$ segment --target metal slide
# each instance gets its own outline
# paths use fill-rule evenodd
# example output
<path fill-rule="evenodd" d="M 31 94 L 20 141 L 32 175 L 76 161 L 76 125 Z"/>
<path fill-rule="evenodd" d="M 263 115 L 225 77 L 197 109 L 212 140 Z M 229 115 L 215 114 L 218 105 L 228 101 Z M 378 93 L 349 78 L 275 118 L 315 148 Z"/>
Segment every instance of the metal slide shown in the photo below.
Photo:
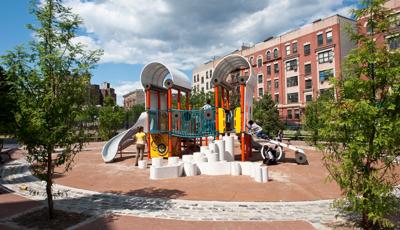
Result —
<path fill-rule="evenodd" d="M 126 148 L 132 144 L 133 142 L 131 138 L 136 132 L 137 127 L 141 126 L 144 127 L 144 131 L 147 132 L 146 129 L 147 112 L 142 112 L 137 121 L 132 127 L 125 131 L 120 133 L 112 138 L 103 146 L 102 151 L 102 156 L 103 160 L 107 163 L 112 162 L 119 150 L 122 150 Z"/>

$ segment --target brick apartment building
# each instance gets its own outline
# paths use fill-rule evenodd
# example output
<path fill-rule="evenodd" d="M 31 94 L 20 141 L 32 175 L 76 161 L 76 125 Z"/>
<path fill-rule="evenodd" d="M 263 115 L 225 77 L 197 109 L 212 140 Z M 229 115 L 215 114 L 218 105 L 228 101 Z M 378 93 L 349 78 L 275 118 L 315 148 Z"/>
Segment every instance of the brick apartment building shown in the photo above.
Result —
<path fill-rule="evenodd" d="M 295 124 L 300 122 L 301 114 L 303 113 L 306 103 L 313 100 L 322 92 L 333 87 L 329 83 L 328 78 L 340 76 L 341 65 L 346 54 L 355 46 L 345 31 L 345 29 L 348 25 L 355 26 L 356 22 L 353 20 L 339 15 L 335 15 L 327 18 L 317 20 L 310 24 L 276 37 L 272 37 L 251 47 L 244 47 L 232 53 L 240 54 L 248 58 L 253 67 L 254 73 L 257 78 L 257 86 L 255 89 L 256 100 L 268 92 L 277 103 L 281 118 L 290 124 Z M 205 92 L 213 90 L 210 81 L 213 69 L 221 58 L 201 65 L 193 70 L 193 87 L 196 92 L 204 90 Z"/>
<path fill-rule="evenodd" d="M 88 85 L 88 95 L 86 99 L 86 103 L 92 105 L 103 105 L 106 96 L 110 96 L 116 103 L 116 96 L 115 91 L 114 89 L 110 87 L 110 83 L 105 82 L 100 85 L 94 84 Z"/>
<path fill-rule="evenodd" d="M 131 108 L 135 105 L 145 104 L 145 92 L 141 89 L 137 89 L 124 95 L 123 94 L 124 102 L 124 108 L 125 110 L 129 110 Z"/>

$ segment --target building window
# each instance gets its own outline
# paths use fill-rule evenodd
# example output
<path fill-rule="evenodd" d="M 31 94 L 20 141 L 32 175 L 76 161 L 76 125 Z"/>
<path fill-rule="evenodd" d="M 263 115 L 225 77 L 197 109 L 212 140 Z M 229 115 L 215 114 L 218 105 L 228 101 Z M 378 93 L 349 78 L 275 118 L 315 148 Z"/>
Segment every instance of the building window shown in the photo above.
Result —
<path fill-rule="evenodd" d="M 267 81 L 267 92 L 270 92 L 271 90 L 271 81 Z"/>
<path fill-rule="evenodd" d="M 204 92 L 204 87 L 203 88 L 202 86 L 201 91 Z"/>
<path fill-rule="evenodd" d="M 263 62 L 261 57 L 260 56 L 257 60 L 257 67 L 262 67 L 262 62 Z"/>
<path fill-rule="evenodd" d="M 206 83 L 206 90 L 210 89 L 209 88 L 209 85 L 207 81 Z"/>
<path fill-rule="evenodd" d="M 204 77 L 202 75 L 201 80 L 201 84 L 205 83 L 204 82 Z"/>
<path fill-rule="evenodd" d="M 267 66 L 267 75 L 271 75 L 271 66 L 269 66 L 271 65 Z"/>
<path fill-rule="evenodd" d="M 288 93 L 287 96 L 287 102 L 288 104 L 293 103 L 298 103 L 298 93 Z"/>
<path fill-rule="evenodd" d="M 326 38 L 327 44 L 333 43 L 332 42 L 333 40 L 332 35 L 332 31 L 330 31 L 326 33 Z"/>
<path fill-rule="evenodd" d="M 249 61 L 251 65 L 255 64 L 253 63 L 254 59 L 255 58 L 251 57 L 250 56 Z"/>
<path fill-rule="evenodd" d="M 307 79 L 306 81 L 305 79 L 305 89 L 312 89 L 312 80 L 311 79 Z"/>
<path fill-rule="evenodd" d="M 208 71 L 206 71 L 206 79 L 208 79 Z"/>
<path fill-rule="evenodd" d="M 299 109 L 295 109 L 294 111 L 295 115 L 295 119 L 300 119 L 300 110 Z"/>
<path fill-rule="evenodd" d="M 287 87 L 291 87 L 298 86 L 298 77 L 296 76 L 291 77 L 287 78 Z"/>
<path fill-rule="evenodd" d="M 286 48 L 286 55 L 290 55 L 290 49 L 291 49 L 290 45 L 286 45 L 285 50 Z"/>
<path fill-rule="evenodd" d="M 326 51 L 324 52 L 318 53 L 318 63 L 321 64 L 331 62 L 333 61 L 333 51 L 329 50 L 330 51 Z"/>
<path fill-rule="evenodd" d="M 210 70 L 210 74 L 209 75 L 211 79 L 212 77 L 212 70 Z"/>
<path fill-rule="evenodd" d="M 260 98 L 261 97 L 263 96 L 263 88 L 258 88 L 258 92 Z"/>
<path fill-rule="evenodd" d="M 278 63 L 275 63 L 274 66 L 274 73 L 279 73 L 279 67 Z"/>
<path fill-rule="evenodd" d="M 318 34 L 317 37 L 317 42 L 318 46 L 324 45 L 323 44 L 323 34 Z"/>
<path fill-rule="evenodd" d="M 196 75 L 194 75 L 193 77 L 193 81 L 195 84 L 196 80 Z"/>
<path fill-rule="evenodd" d="M 311 95 L 306 95 L 306 102 L 311 102 L 312 100 L 312 95 L 310 94 Z"/>
<path fill-rule="evenodd" d="M 286 64 L 286 71 L 290 71 L 293 70 L 297 71 L 297 61 L 296 59 L 294 60 L 288 61 L 284 64 Z"/>
<path fill-rule="evenodd" d="M 274 59 L 277 59 L 279 55 L 278 54 L 278 50 L 276 47 L 274 50 Z"/>
<path fill-rule="evenodd" d="M 287 117 L 288 119 L 292 119 L 293 118 L 292 115 L 292 110 L 287 110 Z"/>
<path fill-rule="evenodd" d="M 279 105 L 279 94 L 275 94 L 274 96 L 274 100 L 276 104 L 277 102 Z"/>
<path fill-rule="evenodd" d="M 305 64 L 304 67 L 305 71 L 305 75 L 311 75 L 311 64 Z"/>
<path fill-rule="evenodd" d="M 271 52 L 268 50 L 266 54 L 266 59 L 267 61 L 271 60 Z"/>
<path fill-rule="evenodd" d="M 199 82 L 199 74 L 197 74 L 197 82 Z"/>
<path fill-rule="evenodd" d="M 262 83 L 263 81 L 263 75 L 259 74 L 258 77 L 258 83 Z"/>
<path fill-rule="evenodd" d="M 297 42 L 295 43 L 293 43 L 292 46 L 293 50 L 293 54 L 296 54 L 298 50 Z"/>
<path fill-rule="evenodd" d="M 306 44 L 308 45 L 304 45 L 304 56 L 306 56 L 310 55 L 310 49 L 311 51 L 310 44 Z"/>
<path fill-rule="evenodd" d="M 388 43 L 389 47 L 390 50 L 394 50 L 400 48 L 400 36 L 396 36 L 398 37 L 392 37 L 388 39 Z"/>
<path fill-rule="evenodd" d="M 334 76 L 333 73 L 333 69 L 329 69 L 327 70 L 319 71 L 319 80 L 321 84 L 325 82 L 323 81 L 325 81 Z"/>

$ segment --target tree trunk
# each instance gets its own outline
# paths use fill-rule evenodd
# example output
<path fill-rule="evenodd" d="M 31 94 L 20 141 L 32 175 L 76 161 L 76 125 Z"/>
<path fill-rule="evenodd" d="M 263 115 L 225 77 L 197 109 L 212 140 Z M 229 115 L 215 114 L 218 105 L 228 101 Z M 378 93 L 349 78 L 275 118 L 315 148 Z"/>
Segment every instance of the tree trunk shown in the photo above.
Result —
<path fill-rule="evenodd" d="M 46 180 L 47 178 L 46 189 L 48 205 L 48 211 L 49 219 L 53 219 L 54 217 L 54 210 L 52 192 L 52 151 L 50 150 L 48 150 L 48 156 L 47 169 L 47 173 Z"/>

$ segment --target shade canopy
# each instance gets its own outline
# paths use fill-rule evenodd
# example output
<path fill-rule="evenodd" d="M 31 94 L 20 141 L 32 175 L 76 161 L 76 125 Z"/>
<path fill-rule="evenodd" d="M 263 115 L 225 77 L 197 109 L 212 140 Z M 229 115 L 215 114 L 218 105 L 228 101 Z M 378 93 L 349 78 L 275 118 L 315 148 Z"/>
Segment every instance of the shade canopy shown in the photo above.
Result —
<path fill-rule="evenodd" d="M 191 90 L 191 84 L 189 79 L 186 74 L 181 71 L 166 65 L 160 62 L 151 62 L 144 67 L 141 73 L 141 82 L 144 88 L 151 87 L 149 86 L 154 86 L 162 88 L 166 88 L 165 83 L 169 74 L 174 86 L 185 89 L 189 91 Z"/>

